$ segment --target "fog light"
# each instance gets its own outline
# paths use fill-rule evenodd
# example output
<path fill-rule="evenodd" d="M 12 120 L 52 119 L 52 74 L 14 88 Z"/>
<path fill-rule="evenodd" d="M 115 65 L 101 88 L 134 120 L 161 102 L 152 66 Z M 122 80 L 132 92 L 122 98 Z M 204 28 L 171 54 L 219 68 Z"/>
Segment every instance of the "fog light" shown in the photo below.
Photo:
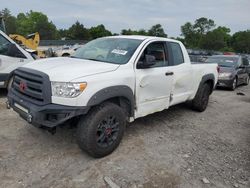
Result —
<path fill-rule="evenodd" d="M 30 114 L 28 114 L 27 118 L 27 122 L 30 123 L 32 123 L 32 115 Z"/>

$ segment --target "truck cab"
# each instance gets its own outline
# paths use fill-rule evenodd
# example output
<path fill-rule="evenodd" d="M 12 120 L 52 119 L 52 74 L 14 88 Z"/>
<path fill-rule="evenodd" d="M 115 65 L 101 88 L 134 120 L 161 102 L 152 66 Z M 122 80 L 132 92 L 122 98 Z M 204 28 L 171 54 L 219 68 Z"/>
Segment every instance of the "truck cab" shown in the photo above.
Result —
<path fill-rule="evenodd" d="M 9 82 L 11 79 L 14 70 L 19 67 L 25 64 L 34 60 L 30 53 L 29 53 L 17 44 L 4 33 L 0 30 L 0 88 L 4 88 L 8 87 Z"/>

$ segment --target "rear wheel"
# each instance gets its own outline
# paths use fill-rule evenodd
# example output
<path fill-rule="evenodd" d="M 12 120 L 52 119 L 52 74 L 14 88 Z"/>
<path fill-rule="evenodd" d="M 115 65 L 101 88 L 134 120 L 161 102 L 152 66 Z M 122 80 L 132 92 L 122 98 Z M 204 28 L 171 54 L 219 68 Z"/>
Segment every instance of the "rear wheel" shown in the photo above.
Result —
<path fill-rule="evenodd" d="M 196 111 L 203 112 L 207 107 L 209 99 L 209 97 L 211 90 L 211 86 L 207 83 L 204 84 L 204 85 L 199 88 L 197 92 L 195 97 L 192 102 L 192 109 Z"/>
<path fill-rule="evenodd" d="M 119 145 L 124 133 L 126 121 L 126 117 L 124 112 L 118 105 L 111 103 L 105 103 L 99 106 L 93 108 L 86 117 L 81 118 L 78 124 L 77 131 L 77 138 L 78 144 L 81 149 L 85 151 L 92 156 L 98 158 L 103 157 L 113 152 Z"/>

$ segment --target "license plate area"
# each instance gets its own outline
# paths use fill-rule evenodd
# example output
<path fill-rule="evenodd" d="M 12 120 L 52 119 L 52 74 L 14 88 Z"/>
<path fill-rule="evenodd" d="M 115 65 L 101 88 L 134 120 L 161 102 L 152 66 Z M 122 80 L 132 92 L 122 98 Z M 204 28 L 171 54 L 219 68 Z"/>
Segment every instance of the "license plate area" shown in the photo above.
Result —
<path fill-rule="evenodd" d="M 26 108 L 22 106 L 17 103 L 14 103 L 14 106 L 18 109 L 22 111 L 27 114 L 29 113 L 28 109 L 26 109 Z"/>

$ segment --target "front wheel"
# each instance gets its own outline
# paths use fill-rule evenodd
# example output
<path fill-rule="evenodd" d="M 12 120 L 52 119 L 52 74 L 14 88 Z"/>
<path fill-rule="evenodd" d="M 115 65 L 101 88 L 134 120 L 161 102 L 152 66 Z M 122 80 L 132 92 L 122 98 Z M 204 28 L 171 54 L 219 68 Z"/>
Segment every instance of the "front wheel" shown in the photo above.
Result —
<path fill-rule="evenodd" d="M 237 78 L 234 78 L 231 88 L 232 91 L 233 89 L 233 92 L 236 88 L 238 84 L 238 82 Z"/>
<path fill-rule="evenodd" d="M 111 103 L 105 103 L 93 108 L 86 117 L 82 117 L 79 122 L 77 128 L 77 139 L 79 147 L 95 158 L 99 158 L 108 155 L 114 151 L 119 145 L 124 133 L 126 122 L 126 117 L 124 112 L 118 105 Z"/>
<path fill-rule="evenodd" d="M 207 107 L 208 103 L 211 90 L 210 84 L 206 83 L 204 85 L 199 88 L 197 92 L 195 97 L 192 102 L 192 109 L 196 111 L 201 112 L 205 111 L 205 110 Z"/>

